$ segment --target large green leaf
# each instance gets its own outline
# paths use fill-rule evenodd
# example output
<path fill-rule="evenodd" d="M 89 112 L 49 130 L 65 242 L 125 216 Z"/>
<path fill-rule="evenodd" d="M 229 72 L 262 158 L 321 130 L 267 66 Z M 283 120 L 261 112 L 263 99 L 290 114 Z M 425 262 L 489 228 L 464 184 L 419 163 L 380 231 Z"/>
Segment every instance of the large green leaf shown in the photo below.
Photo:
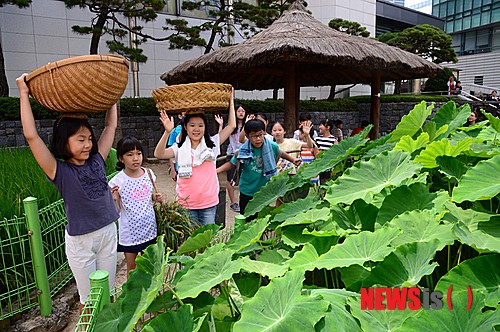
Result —
<path fill-rule="evenodd" d="M 316 326 L 315 331 L 318 332 L 322 331 L 327 332 L 352 332 L 361 331 L 360 327 L 355 319 L 348 310 L 347 305 L 347 298 L 352 297 L 359 297 L 359 294 L 340 289 L 313 289 L 309 291 L 312 296 L 319 295 L 321 296 L 330 303 L 330 307 L 324 318 Z"/>
<path fill-rule="evenodd" d="M 307 234 L 303 234 L 304 226 L 300 225 L 291 225 L 293 226 L 288 226 L 283 229 L 281 236 L 284 243 L 289 246 L 293 248 L 311 241 L 314 239 L 314 236 Z"/>
<path fill-rule="evenodd" d="M 469 104 L 465 104 L 457 109 L 455 102 L 451 101 L 441 107 L 438 111 L 434 116 L 431 121 L 436 123 L 437 129 L 445 125 L 448 125 L 448 128 L 446 132 L 435 138 L 438 140 L 448 136 L 452 132 L 464 125 L 470 115 L 471 110 Z"/>
<path fill-rule="evenodd" d="M 490 141 L 482 143 L 476 142 L 475 142 L 470 146 L 470 150 L 465 152 L 464 154 L 475 157 L 487 159 L 499 154 L 500 154 L 500 148 L 495 141 Z"/>
<path fill-rule="evenodd" d="M 412 153 L 426 146 L 429 142 L 429 134 L 424 132 L 420 134 L 416 140 L 413 140 L 412 137 L 408 136 L 403 136 L 400 140 L 394 147 L 395 150 L 402 150 L 411 154 Z"/>
<path fill-rule="evenodd" d="M 330 210 L 328 207 L 324 207 L 320 209 L 314 209 L 299 213 L 296 215 L 285 220 L 279 227 L 284 227 L 289 225 L 310 224 L 322 220 L 326 221 L 330 219 Z"/>
<path fill-rule="evenodd" d="M 376 222 L 381 225 L 383 225 L 391 220 L 396 216 L 408 211 L 417 210 L 423 210 L 442 209 L 445 201 L 449 199 L 448 195 L 444 192 L 438 193 L 430 193 L 426 185 L 422 183 L 416 183 L 409 186 L 401 186 L 395 189 L 385 198 L 381 207 L 378 213 Z"/>
<path fill-rule="evenodd" d="M 270 204 L 275 202 L 280 197 L 284 196 L 292 187 L 292 183 L 293 182 L 289 181 L 290 176 L 285 173 L 281 173 L 280 175 L 272 177 L 270 181 L 255 194 L 248 204 L 245 209 L 245 217 L 251 216 L 259 211 L 266 206 Z"/>
<path fill-rule="evenodd" d="M 289 272 L 283 278 L 276 278 L 271 281 L 269 285 L 260 288 L 253 298 L 244 303 L 242 308 L 240 320 L 235 323 L 233 327 L 233 332 L 246 332 L 250 331 L 254 332 L 265 331 L 301 332 L 314 330 L 314 325 L 325 315 L 330 302 L 324 300 L 319 296 L 313 296 L 301 295 L 302 285 L 304 278 L 304 272 L 299 270 L 294 270 Z"/>
<path fill-rule="evenodd" d="M 260 240 L 261 237 L 265 230 L 268 225 L 269 216 L 267 217 L 258 219 L 247 224 L 245 226 L 237 238 L 231 238 L 230 242 L 228 243 L 227 248 L 232 250 L 239 251 Z"/>
<path fill-rule="evenodd" d="M 210 225 L 205 225 L 197 229 L 182 245 L 177 252 L 178 255 L 189 252 L 197 250 L 208 246 L 220 227 L 219 225 L 213 224 L 208 224 Z"/>
<path fill-rule="evenodd" d="M 452 230 L 454 225 L 450 224 L 440 224 L 437 216 L 431 210 L 416 210 L 407 212 L 396 217 L 387 225 L 390 227 L 395 227 L 402 230 L 402 232 L 391 244 L 391 246 L 397 247 L 404 244 L 414 242 L 429 242 L 435 240 L 437 240 L 441 243 L 437 250 L 441 249 L 446 245 L 452 244 L 455 240 L 455 236 Z"/>
<path fill-rule="evenodd" d="M 298 269 L 304 271 L 311 271 L 315 269 L 314 263 L 318 258 L 319 256 L 316 250 L 312 244 L 306 243 L 301 251 L 296 252 L 292 258 L 288 262 L 289 267 L 292 269 Z"/>
<path fill-rule="evenodd" d="M 456 206 L 452 203 L 448 203 L 447 207 L 449 211 L 444 217 L 444 219 L 454 224 L 454 232 L 461 242 L 470 246 L 481 252 L 495 252 L 500 253 L 500 215 L 493 215 L 472 210 L 464 210 Z"/>
<path fill-rule="evenodd" d="M 169 331 L 182 332 L 198 332 L 206 316 L 206 314 L 194 320 L 193 313 L 193 309 L 191 305 L 187 304 L 182 306 L 175 311 L 170 310 L 157 316 L 149 322 L 143 327 L 141 331 L 146 332 L 151 332 L 164 331 L 167 325 Z"/>
<path fill-rule="evenodd" d="M 480 109 L 480 110 L 490 123 L 492 128 L 493 128 L 498 132 L 500 133 L 500 119 L 487 112 L 482 109 Z"/>
<path fill-rule="evenodd" d="M 286 208 L 282 209 L 273 219 L 273 221 L 280 222 L 284 221 L 292 217 L 301 212 L 303 212 L 315 207 L 318 203 L 318 198 L 312 195 L 308 195 L 305 199 L 298 199 L 285 204 Z"/>
<path fill-rule="evenodd" d="M 426 106 L 426 102 L 422 101 L 421 103 L 416 105 L 410 113 L 402 117 L 401 121 L 400 121 L 395 130 L 391 133 L 391 137 L 388 141 L 388 143 L 394 142 L 398 141 L 401 137 L 408 135 L 408 136 L 413 137 L 417 132 L 421 130 L 423 125 L 427 118 L 431 114 L 433 107 L 434 109 L 434 104 L 432 104 L 428 107 Z"/>
<path fill-rule="evenodd" d="M 441 172 L 449 176 L 454 178 L 458 181 L 468 169 L 466 165 L 462 162 L 456 158 L 447 156 L 440 156 L 435 159 L 437 163 L 440 167 Z"/>
<path fill-rule="evenodd" d="M 370 196 L 379 192 L 386 187 L 392 185 L 397 186 L 405 179 L 413 176 L 420 170 L 421 166 L 412 162 L 410 154 L 399 150 L 395 150 L 390 152 L 386 152 L 373 158 L 368 161 L 361 161 L 345 172 L 329 189 L 325 197 L 325 199 L 333 205 L 340 203 L 350 204 L 357 199 L 363 199 L 367 202 L 370 203 Z"/>
<path fill-rule="evenodd" d="M 136 324 L 163 287 L 164 275 L 168 259 L 168 253 L 165 255 L 165 246 L 163 236 L 157 238 L 157 243 L 148 247 L 141 256 L 137 256 L 136 261 L 136 269 L 130 271 L 128 281 L 122 286 L 122 293 L 116 302 L 106 305 L 97 317 L 95 331 L 103 331 L 107 332 L 118 331 L 132 331 Z"/>
<path fill-rule="evenodd" d="M 467 293 L 467 286 L 473 290 L 482 293 L 485 297 L 485 305 L 492 307 L 496 307 L 500 302 L 500 254 L 491 254 L 477 257 L 465 261 L 456 266 L 440 279 L 436 286 L 436 290 L 446 293 L 449 287 L 453 286 L 453 295 L 460 293 Z"/>
<path fill-rule="evenodd" d="M 353 154 L 367 141 L 366 136 L 370 128 L 366 128 L 363 132 L 352 137 L 348 137 L 337 144 L 332 146 L 328 149 L 320 153 L 317 158 L 310 163 L 300 167 L 297 172 L 296 177 L 300 178 L 298 185 L 308 182 L 313 177 L 314 177 L 320 173 L 328 170 L 334 167 L 338 163 Z"/>
<path fill-rule="evenodd" d="M 359 297 L 348 297 L 347 302 L 351 309 L 353 316 L 360 321 L 362 331 L 380 332 L 396 331 L 408 318 L 415 315 L 417 311 L 409 310 L 361 310 L 361 303 Z"/>
<path fill-rule="evenodd" d="M 263 276 L 269 277 L 271 279 L 282 276 L 285 274 L 288 269 L 288 265 L 281 265 L 267 262 L 263 261 L 259 261 L 253 260 L 248 257 L 243 257 L 241 260 L 241 269 L 251 273 L 257 273 Z"/>
<path fill-rule="evenodd" d="M 435 141 L 437 137 L 441 137 L 440 136 L 448 131 L 448 125 L 445 124 L 438 129 L 436 123 L 431 121 L 428 121 L 423 127 L 423 132 L 427 133 L 429 136 L 429 140 L 430 142 Z"/>
<path fill-rule="evenodd" d="M 500 155 L 497 155 L 488 160 L 479 162 L 477 165 L 467 171 L 460 180 L 457 187 L 453 191 L 452 197 L 454 201 L 459 203 L 466 200 L 470 201 L 490 199 L 500 193 Z"/>
<path fill-rule="evenodd" d="M 364 231 L 358 234 L 351 235 L 341 244 L 337 245 L 332 249 L 326 253 L 320 256 L 318 260 L 313 264 L 319 269 L 323 268 L 332 269 L 336 267 L 346 267 L 355 264 L 362 265 L 368 261 L 381 261 L 395 249 L 389 246 L 390 242 L 394 240 L 401 232 L 399 229 L 391 228 L 385 228 L 372 232 Z"/>
<path fill-rule="evenodd" d="M 349 233 L 353 233 L 366 230 L 370 231 L 374 231 L 374 225 L 379 209 L 372 204 L 368 204 L 359 198 L 346 208 L 345 208 L 340 205 L 336 205 L 332 207 L 332 211 L 333 225 L 336 232 L 341 236 Z M 320 229 L 327 230 L 324 226 Z"/>
<path fill-rule="evenodd" d="M 456 157 L 461 153 L 468 150 L 473 142 L 473 139 L 465 139 L 457 142 L 456 145 L 452 145 L 450 140 L 446 139 L 443 139 L 439 141 L 435 141 L 430 144 L 415 158 L 415 162 L 422 163 L 425 168 L 434 168 L 438 167 L 436 160 L 437 157 L 442 156 L 447 156 Z"/>
<path fill-rule="evenodd" d="M 231 256 L 236 252 L 233 250 L 225 249 L 199 261 L 190 268 L 185 275 L 182 276 L 177 284 L 176 291 L 177 295 L 181 298 L 185 298 L 190 297 L 194 298 L 199 294 L 204 291 L 208 292 L 213 287 L 217 285 L 223 281 L 231 278 L 233 274 L 239 272 L 241 268 L 241 263 L 239 260 L 233 261 Z"/>
<path fill-rule="evenodd" d="M 351 266 L 339 269 L 341 274 L 341 278 L 347 290 L 351 291 L 360 292 L 361 287 L 362 288 L 365 281 L 370 275 L 372 269 L 365 268 L 359 265 L 351 265 Z"/>
<path fill-rule="evenodd" d="M 438 264 L 434 262 L 429 265 L 429 261 L 433 259 L 441 243 L 437 240 L 423 243 L 414 242 L 400 246 L 373 269 L 369 277 L 363 285 L 365 287 L 369 287 L 373 285 L 381 285 L 391 287 L 410 287 L 418 284 L 423 276 L 432 274 Z"/>
<path fill-rule="evenodd" d="M 444 309 L 445 307 L 440 310 L 422 310 L 416 315 L 406 320 L 397 331 L 400 332 L 425 332 L 448 331 L 452 332 L 459 331 L 478 331 L 494 331 L 492 327 L 500 325 L 500 310 L 494 310 L 482 311 L 484 305 L 484 296 L 477 292 L 473 292 L 473 299 L 471 308 L 467 311 L 468 303 L 468 298 L 467 293 L 463 292 L 462 293 L 454 294 L 452 298 L 453 310 Z M 446 306 L 446 301 L 443 293 L 443 305 Z"/>

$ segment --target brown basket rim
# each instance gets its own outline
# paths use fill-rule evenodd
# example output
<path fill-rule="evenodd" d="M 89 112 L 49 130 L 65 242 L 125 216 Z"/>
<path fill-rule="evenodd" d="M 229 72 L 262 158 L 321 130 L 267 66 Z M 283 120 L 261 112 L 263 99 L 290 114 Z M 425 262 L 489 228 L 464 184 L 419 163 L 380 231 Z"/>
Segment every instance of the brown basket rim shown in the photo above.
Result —
<path fill-rule="evenodd" d="M 162 87 L 156 88 L 152 90 L 152 93 L 158 93 L 161 91 L 167 91 L 165 90 L 180 88 L 188 86 L 207 85 L 216 85 L 225 86 L 226 88 L 231 87 L 232 89 L 232 85 L 228 83 L 207 82 L 192 82 L 194 83 L 177 84 L 167 85 Z"/>
<path fill-rule="evenodd" d="M 109 54 L 96 54 L 92 55 L 85 55 L 72 57 L 60 60 L 53 62 L 49 62 L 48 64 L 38 68 L 29 73 L 26 77 L 26 81 L 28 81 L 39 75 L 52 70 L 56 68 L 62 67 L 70 64 L 82 62 L 99 61 L 103 61 L 121 63 L 129 67 L 128 61 L 124 58 L 120 56 Z"/>

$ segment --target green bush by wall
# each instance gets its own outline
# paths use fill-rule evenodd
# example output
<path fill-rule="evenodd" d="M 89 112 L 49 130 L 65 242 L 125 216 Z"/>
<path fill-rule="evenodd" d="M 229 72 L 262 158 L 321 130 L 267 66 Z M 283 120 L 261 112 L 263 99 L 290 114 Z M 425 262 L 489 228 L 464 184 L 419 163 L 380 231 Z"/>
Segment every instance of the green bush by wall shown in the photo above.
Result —
<path fill-rule="evenodd" d="M 299 112 L 346 112 L 358 110 L 357 103 L 370 103 L 370 96 L 356 96 L 332 101 L 322 100 L 299 100 Z M 152 98 L 124 98 L 120 100 L 121 114 L 122 117 L 138 116 L 150 116 L 158 114 L 155 104 Z M 248 100 L 236 99 L 234 104 L 242 104 L 248 113 L 279 113 L 284 111 L 284 99 L 274 100 L 270 99 L 266 100 Z M 0 121 L 11 120 L 19 120 L 19 98 L 15 97 L 0 97 Z M 427 101 L 445 102 L 449 100 L 447 96 L 399 95 L 381 95 L 381 103 L 398 102 L 419 102 L 425 99 Z M 35 119 L 52 119 L 57 117 L 60 113 L 51 111 L 38 104 L 35 100 L 31 99 L 31 104 Z M 102 117 L 105 113 L 100 113 L 92 114 L 91 117 Z"/>

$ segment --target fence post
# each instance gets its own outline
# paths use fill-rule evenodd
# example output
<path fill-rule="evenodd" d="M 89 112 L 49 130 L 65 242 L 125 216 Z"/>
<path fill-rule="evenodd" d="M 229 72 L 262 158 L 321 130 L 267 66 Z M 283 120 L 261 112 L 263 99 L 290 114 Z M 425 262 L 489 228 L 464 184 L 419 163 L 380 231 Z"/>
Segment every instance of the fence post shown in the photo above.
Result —
<path fill-rule="evenodd" d="M 26 197 L 23 201 L 27 224 L 30 246 L 37 289 L 38 296 L 38 300 L 40 307 L 40 312 L 42 316 L 48 316 L 52 314 L 52 306 L 50 290 L 45 260 L 45 256 L 43 248 L 42 237 L 38 212 L 37 198 L 33 197 Z"/>
<path fill-rule="evenodd" d="M 89 275 L 90 283 L 91 288 L 102 288 L 102 295 L 99 304 L 96 308 L 97 308 L 97 313 L 101 311 L 104 305 L 110 303 L 110 296 L 109 279 L 109 275 L 108 271 L 102 270 L 96 270 Z"/>

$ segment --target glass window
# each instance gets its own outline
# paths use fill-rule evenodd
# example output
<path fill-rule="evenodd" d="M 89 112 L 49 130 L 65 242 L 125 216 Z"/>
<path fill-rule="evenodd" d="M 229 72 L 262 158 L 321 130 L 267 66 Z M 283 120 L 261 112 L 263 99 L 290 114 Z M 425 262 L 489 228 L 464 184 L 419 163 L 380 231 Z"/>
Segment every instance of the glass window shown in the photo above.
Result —
<path fill-rule="evenodd" d="M 472 9 L 472 2 L 474 1 L 464 1 L 464 10 L 468 10 Z"/>
<path fill-rule="evenodd" d="M 476 49 L 476 32 L 474 31 L 472 32 L 467 32 L 465 35 L 465 41 L 464 50 L 464 54 L 473 54 L 475 49 Z"/>
<path fill-rule="evenodd" d="M 490 23 L 490 20 L 491 12 L 483 12 L 481 15 L 481 25 L 485 25 Z"/>
<path fill-rule="evenodd" d="M 481 20 L 481 15 L 479 14 L 475 14 L 477 15 L 472 15 L 471 27 L 476 27 L 480 26 Z"/>
<path fill-rule="evenodd" d="M 463 18 L 463 28 L 464 30 L 467 29 L 471 28 L 471 16 L 468 16 Z"/>
<path fill-rule="evenodd" d="M 484 77 L 482 76 L 475 76 L 474 79 L 474 84 L 481 85 L 483 85 Z"/>
<path fill-rule="evenodd" d="M 455 6 L 455 13 L 461 13 L 463 10 L 463 1 L 456 1 Z"/>
<path fill-rule="evenodd" d="M 491 15 L 491 22 L 500 22 L 500 8 L 492 10 Z"/>
<path fill-rule="evenodd" d="M 490 29 L 486 29 L 484 30 L 479 30 L 477 33 L 477 48 L 480 48 L 489 47 L 489 43 L 490 37 L 489 39 L 490 33 Z"/>
<path fill-rule="evenodd" d="M 445 31 L 446 33 L 450 33 L 454 32 L 453 27 L 454 26 L 453 21 L 447 21 L 445 25 Z"/>
<path fill-rule="evenodd" d="M 458 31 L 462 30 L 462 19 L 458 19 L 454 21 L 454 31 Z"/>
<path fill-rule="evenodd" d="M 211 11 L 218 11 L 220 6 L 220 1 L 218 0 L 191 0 L 188 2 L 195 2 L 200 3 L 201 1 L 201 5 L 199 9 L 194 10 L 190 11 L 182 9 L 181 10 L 181 14 L 182 16 L 202 18 L 213 18 L 213 15 L 210 14 Z"/>
<path fill-rule="evenodd" d="M 453 15 L 454 13 L 455 2 L 456 1 L 452 0 L 448 2 L 447 9 L 447 15 Z"/>

